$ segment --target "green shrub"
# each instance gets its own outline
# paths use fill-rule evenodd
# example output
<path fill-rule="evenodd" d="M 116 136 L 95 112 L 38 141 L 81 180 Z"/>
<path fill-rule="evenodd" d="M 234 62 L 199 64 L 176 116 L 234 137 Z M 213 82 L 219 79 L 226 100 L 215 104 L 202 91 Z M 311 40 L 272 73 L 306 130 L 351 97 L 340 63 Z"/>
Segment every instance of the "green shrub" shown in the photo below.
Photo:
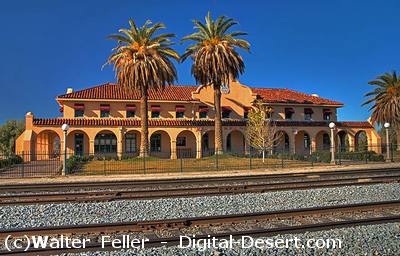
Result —
<path fill-rule="evenodd" d="M 66 169 L 67 173 L 71 173 L 75 172 L 81 168 L 83 164 L 87 162 L 90 159 L 88 158 L 83 156 L 75 155 L 67 159 L 66 164 Z"/>
<path fill-rule="evenodd" d="M 17 164 L 23 163 L 23 158 L 17 155 L 13 155 L 11 156 L 10 156 L 5 159 L 0 160 L 0 169 L 4 168 Z"/>

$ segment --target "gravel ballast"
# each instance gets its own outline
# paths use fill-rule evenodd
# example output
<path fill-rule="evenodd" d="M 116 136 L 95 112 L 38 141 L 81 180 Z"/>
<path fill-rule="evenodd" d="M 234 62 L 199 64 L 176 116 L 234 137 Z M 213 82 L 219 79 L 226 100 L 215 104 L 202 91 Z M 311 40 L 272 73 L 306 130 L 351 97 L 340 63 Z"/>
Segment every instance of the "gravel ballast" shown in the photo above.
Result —
<path fill-rule="evenodd" d="M 133 201 L 127 200 L 111 202 L 51 204 L 40 205 L 8 206 L 0 207 L 0 229 L 29 227 L 52 226 L 81 224 L 102 223 L 172 218 L 232 214 L 300 208 L 354 203 L 371 202 L 400 199 L 400 183 L 362 186 L 355 186 L 306 190 L 300 190 L 273 192 L 258 194 L 245 194 L 188 198 L 177 198 Z"/>
<path fill-rule="evenodd" d="M 259 249 L 254 247 L 243 249 L 239 246 L 236 246 L 232 249 L 209 249 L 202 251 L 195 249 L 186 249 L 175 247 L 166 247 L 137 250 L 124 250 L 105 252 L 91 252 L 79 255 L 111 255 L 115 256 L 124 255 L 153 255 L 151 256 L 162 255 L 170 256 L 174 255 L 201 256 L 207 255 L 214 256 L 224 256 L 247 255 L 251 256 L 260 255 L 276 256 L 281 255 L 375 255 L 399 255 L 400 249 L 400 224 L 396 223 L 385 224 L 336 229 L 325 231 L 311 232 L 302 234 L 282 235 L 270 237 L 275 240 L 279 238 L 288 239 L 296 237 L 301 240 L 302 244 L 306 243 L 307 239 L 335 239 L 339 239 L 342 244 L 341 248 L 305 248 L 300 248 L 296 249 L 293 245 L 288 248 L 273 248 Z"/>

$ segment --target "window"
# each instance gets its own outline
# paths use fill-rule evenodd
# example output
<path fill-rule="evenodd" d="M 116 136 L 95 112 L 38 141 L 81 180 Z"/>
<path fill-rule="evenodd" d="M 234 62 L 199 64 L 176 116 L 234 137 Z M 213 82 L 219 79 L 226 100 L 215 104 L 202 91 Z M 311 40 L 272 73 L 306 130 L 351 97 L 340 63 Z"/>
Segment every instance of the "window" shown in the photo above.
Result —
<path fill-rule="evenodd" d="M 137 152 L 136 135 L 136 134 L 129 133 L 125 135 L 125 152 L 128 153 L 133 153 Z"/>
<path fill-rule="evenodd" d="M 102 118 L 106 118 L 110 117 L 110 105 L 108 104 L 101 104 L 100 107 L 100 117 Z"/>
<path fill-rule="evenodd" d="M 293 109 L 294 108 L 285 108 L 285 119 L 288 120 L 292 120 L 293 118 L 294 113 L 295 113 Z"/>
<path fill-rule="evenodd" d="M 75 146 L 74 151 L 75 155 L 83 156 L 84 146 L 84 135 L 81 133 L 76 133 L 75 136 Z"/>
<path fill-rule="evenodd" d="M 199 109 L 199 118 L 202 119 L 207 118 L 208 116 L 208 107 L 206 106 L 200 106 Z"/>
<path fill-rule="evenodd" d="M 231 108 L 229 107 L 222 107 L 222 118 L 230 118 Z"/>
<path fill-rule="evenodd" d="M 332 111 L 329 109 L 323 109 L 323 120 L 331 120 L 332 118 Z"/>
<path fill-rule="evenodd" d="M 231 134 L 232 133 L 228 134 L 227 139 L 227 143 L 226 141 L 227 145 L 227 151 L 230 152 L 232 151 L 232 143 Z"/>
<path fill-rule="evenodd" d="M 183 106 L 176 106 L 176 118 L 184 118 L 185 107 Z"/>
<path fill-rule="evenodd" d="M 230 118 L 230 111 L 223 111 L 222 114 L 222 118 Z"/>
<path fill-rule="evenodd" d="M 131 118 L 135 117 L 136 106 L 131 104 L 127 104 L 129 105 L 126 105 L 126 118 Z"/>
<path fill-rule="evenodd" d="M 83 117 L 84 115 L 84 110 L 79 110 L 75 109 L 75 113 L 74 116 L 77 117 Z"/>
<path fill-rule="evenodd" d="M 284 145 L 285 143 L 284 148 L 284 149 L 287 153 L 289 151 L 290 141 L 288 134 L 285 133 L 284 138 Z"/>
<path fill-rule="evenodd" d="M 267 119 L 271 119 L 272 118 L 273 110 L 271 107 L 267 107 L 266 110 L 266 117 Z"/>
<path fill-rule="evenodd" d="M 74 116 L 77 117 L 83 117 L 84 115 L 84 111 L 85 107 L 84 104 L 80 103 L 75 103 L 74 106 Z"/>
<path fill-rule="evenodd" d="M 110 133 L 103 133 L 96 135 L 95 140 L 95 149 L 94 147 L 95 153 L 116 153 L 117 151 L 117 140 L 115 135 Z"/>
<path fill-rule="evenodd" d="M 135 116 L 135 111 L 129 110 L 127 110 L 126 113 L 126 117 L 129 118 L 134 118 Z"/>
<path fill-rule="evenodd" d="M 326 133 L 324 133 L 323 136 L 323 150 L 329 150 L 330 148 L 330 138 L 328 134 Z"/>
<path fill-rule="evenodd" d="M 151 148 L 151 152 L 161 152 L 161 134 L 153 134 L 151 137 L 151 142 L 150 140 Z"/>
<path fill-rule="evenodd" d="M 152 106 L 151 109 L 151 118 L 160 118 L 160 113 L 161 109 L 160 106 L 156 105 L 158 106 Z"/>
<path fill-rule="evenodd" d="M 310 149 L 311 142 L 310 139 L 309 135 L 306 133 L 304 133 L 304 148 L 306 149 Z"/>
<path fill-rule="evenodd" d="M 304 111 L 304 120 L 308 121 L 312 120 L 312 118 L 313 110 L 310 108 L 305 108 Z"/>
<path fill-rule="evenodd" d="M 244 107 L 244 112 L 243 117 L 244 119 L 248 119 L 248 115 L 252 108 L 250 107 Z"/>
<path fill-rule="evenodd" d="M 176 145 L 177 146 L 182 146 L 182 147 L 186 146 L 186 137 L 183 137 L 179 136 L 178 138 L 177 136 Z"/>

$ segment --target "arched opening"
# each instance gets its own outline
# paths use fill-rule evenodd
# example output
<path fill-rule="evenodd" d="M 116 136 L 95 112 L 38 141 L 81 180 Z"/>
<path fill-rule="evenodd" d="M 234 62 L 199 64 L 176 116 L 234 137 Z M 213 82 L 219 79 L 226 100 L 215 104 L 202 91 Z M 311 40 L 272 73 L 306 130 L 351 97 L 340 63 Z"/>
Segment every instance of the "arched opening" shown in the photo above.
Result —
<path fill-rule="evenodd" d="M 237 130 L 233 130 L 235 131 L 231 131 L 227 136 L 226 141 L 226 149 L 228 153 L 243 155 L 245 151 L 245 138 L 242 132 L 241 132 Z"/>
<path fill-rule="evenodd" d="M 36 136 L 35 148 L 36 160 L 45 160 L 54 158 L 59 157 L 60 153 L 61 146 L 60 139 L 59 135 L 55 132 L 50 130 L 46 130 L 41 132 Z"/>
<path fill-rule="evenodd" d="M 316 147 L 318 151 L 326 151 L 330 150 L 331 145 L 330 138 L 330 137 L 327 131 L 321 131 L 317 133 L 316 138 Z"/>
<path fill-rule="evenodd" d="M 212 131 L 208 131 L 203 134 L 202 137 L 202 156 L 210 156 L 214 154 L 215 142 L 215 133 L 212 129 Z"/>
<path fill-rule="evenodd" d="M 355 135 L 355 150 L 358 151 L 364 151 L 368 150 L 368 138 L 366 132 L 362 130 L 363 131 L 358 131 Z"/>
<path fill-rule="evenodd" d="M 117 139 L 114 133 L 110 131 L 101 131 L 96 135 L 94 143 L 94 152 L 95 154 L 116 156 L 117 152 Z"/>
<path fill-rule="evenodd" d="M 275 141 L 274 153 L 275 152 L 280 153 L 285 152 L 289 152 L 290 150 L 290 144 L 289 135 L 284 131 L 279 131 L 276 136 L 279 138 Z"/>
<path fill-rule="evenodd" d="M 311 140 L 309 134 L 304 131 L 298 131 L 295 137 L 295 150 L 296 154 L 303 155 L 309 155 L 311 152 Z"/>
<path fill-rule="evenodd" d="M 150 155 L 153 156 L 161 158 L 171 158 L 171 142 L 170 137 L 167 132 L 163 131 L 157 131 L 153 133 L 152 134 L 150 138 Z"/>
<path fill-rule="evenodd" d="M 140 152 L 140 138 L 141 140 L 140 132 L 136 131 L 128 131 L 124 136 L 124 146 L 123 144 L 124 150 L 124 155 L 131 156 L 129 157 L 138 156 Z"/>
<path fill-rule="evenodd" d="M 344 130 L 337 132 L 337 139 L 336 146 L 338 147 L 338 151 L 343 152 L 349 151 L 350 149 L 349 136 L 346 131 L 342 131 Z"/>
<path fill-rule="evenodd" d="M 177 157 L 180 158 L 195 158 L 196 156 L 196 138 L 193 132 L 189 131 L 190 130 L 186 130 L 181 132 L 177 135 L 176 142 Z"/>
<path fill-rule="evenodd" d="M 82 156 L 88 156 L 89 154 L 94 152 L 88 152 L 90 151 L 89 144 L 89 140 L 88 136 L 84 131 L 80 130 L 75 130 L 70 132 L 69 131 L 67 138 L 67 150 L 68 154 L 72 154 Z"/>

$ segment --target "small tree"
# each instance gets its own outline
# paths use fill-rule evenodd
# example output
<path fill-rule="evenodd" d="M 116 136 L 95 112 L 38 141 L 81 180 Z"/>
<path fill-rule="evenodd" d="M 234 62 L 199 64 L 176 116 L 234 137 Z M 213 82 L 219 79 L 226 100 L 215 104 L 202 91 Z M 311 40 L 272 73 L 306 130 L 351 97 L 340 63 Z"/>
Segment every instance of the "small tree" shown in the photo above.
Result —
<path fill-rule="evenodd" d="M 24 122 L 22 121 L 12 120 L 8 120 L 4 125 L 0 126 L 0 154 L 7 155 L 8 155 L 12 154 L 15 150 L 15 144 L 16 140 L 20 134 L 24 131 L 25 127 Z"/>
<path fill-rule="evenodd" d="M 272 150 L 275 144 L 280 138 L 277 133 L 276 123 L 269 118 L 267 118 L 271 115 L 272 109 L 259 102 L 257 102 L 254 109 L 249 112 L 245 135 L 248 142 L 251 147 L 258 149 L 262 151 L 263 162 L 265 162 L 265 152 L 268 150 Z"/>

